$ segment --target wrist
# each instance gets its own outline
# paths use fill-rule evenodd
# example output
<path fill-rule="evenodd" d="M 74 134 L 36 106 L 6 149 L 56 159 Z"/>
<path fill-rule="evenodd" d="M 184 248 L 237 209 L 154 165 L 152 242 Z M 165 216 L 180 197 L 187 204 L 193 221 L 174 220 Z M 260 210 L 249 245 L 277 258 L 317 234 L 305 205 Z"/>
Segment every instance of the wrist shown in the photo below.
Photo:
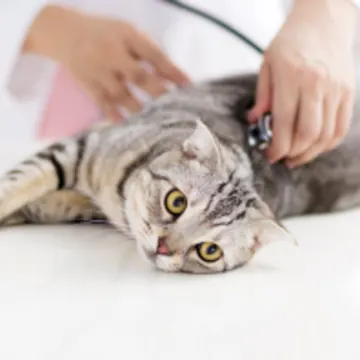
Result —
<path fill-rule="evenodd" d="M 321 31 L 329 31 L 332 35 L 345 41 L 349 40 L 349 44 L 352 44 L 355 35 L 356 27 L 356 21 L 357 9 L 355 5 L 355 0 L 295 0 L 292 11 L 298 19 L 303 19 L 303 21 L 313 23 Z"/>
<path fill-rule="evenodd" d="M 339 6 L 350 7 L 357 4 L 360 4 L 360 0 L 294 0 L 294 4 L 300 4 L 315 5 L 319 4 L 326 7 L 331 6 Z"/>
<path fill-rule="evenodd" d="M 34 20 L 30 28 L 26 39 L 23 45 L 23 52 L 36 53 L 36 54 L 50 58 L 61 63 L 66 61 L 73 42 L 74 36 L 77 32 L 82 15 L 75 11 L 58 6 L 50 5 L 43 8 Z"/>

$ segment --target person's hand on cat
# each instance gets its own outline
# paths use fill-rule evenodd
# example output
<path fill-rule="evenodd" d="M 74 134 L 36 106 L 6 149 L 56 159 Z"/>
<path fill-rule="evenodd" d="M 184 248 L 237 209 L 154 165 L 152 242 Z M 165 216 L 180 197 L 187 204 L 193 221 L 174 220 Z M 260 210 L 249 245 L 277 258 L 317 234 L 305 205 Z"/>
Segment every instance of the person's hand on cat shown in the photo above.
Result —
<path fill-rule="evenodd" d="M 352 115 L 355 89 L 353 53 L 352 49 L 355 30 L 356 9 L 349 0 L 296 0 L 292 12 L 266 51 L 259 77 L 255 105 L 249 114 L 249 121 L 253 121 L 267 111 L 271 111 L 273 115 L 273 141 L 265 153 L 271 163 L 284 159 L 288 167 L 295 167 L 310 161 L 322 153 L 331 149 L 338 145 L 348 131 Z"/>
<path fill-rule="evenodd" d="M 29 35 L 24 45 L 24 51 L 32 51 L 50 57 L 64 65 L 94 99 L 102 109 L 106 115 L 115 120 L 121 118 L 118 109 L 120 105 L 132 114 L 141 109 L 142 105 L 130 91 L 127 85 L 132 84 L 154 97 L 158 96 L 167 91 L 166 82 L 181 85 L 188 84 L 189 80 L 185 74 L 175 66 L 159 48 L 144 34 L 131 25 L 125 22 L 99 17 L 90 16 L 56 6 L 48 6 L 40 13 L 30 29 Z"/>

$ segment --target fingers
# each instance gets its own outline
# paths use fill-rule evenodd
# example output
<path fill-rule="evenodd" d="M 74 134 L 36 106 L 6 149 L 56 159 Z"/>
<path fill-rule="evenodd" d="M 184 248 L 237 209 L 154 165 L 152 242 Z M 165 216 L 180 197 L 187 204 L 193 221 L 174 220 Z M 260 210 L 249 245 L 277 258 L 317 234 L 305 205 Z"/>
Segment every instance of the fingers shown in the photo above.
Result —
<path fill-rule="evenodd" d="M 176 84 L 181 86 L 189 84 L 190 80 L 187 75 L 171 62 L 169 58 L 145 35 L 137 31 L 134 32 L 135 39 L 127 42 L 130 52 L 136 57 L 149 63 L 160 76 Z"/>
<path fill-rule="evenodd" d="M 124 85 L 125 90 L 124 91 L 126 95 L 123 99 L 121 103 L 124 108 L 131 114 L 134 114 L 138 112 L 142 109 L 143 106 L 139 100 L 134 96 L 126 85 Z"/>
<path fill-rule="evenodd" d="M 117 74 L 110 73 L 106 78 L 104 75 L 102 85 L 109 101 L 120 106 L 120 105 L 128 110 L 131 115 L 141 110 L 142 106 L 140 102 L 129 89 L 125 79 L 116 75 Z"/>
<path fill-rule="evenodd" d="M 313 108 L 309 110 L 308 114 L 313 113 L 314 117 L 311 122 L 309 120 L 307 129 L 305 129 L 304 118 L 300 119 L 301 123 L 299 129 L 304 128 L 297 134 L 302 134 L 296 138 L 299 144 L 301 145 L 296 148 L 300 151 L 294 153 L 297 154 L 286 160 L 286 165 L 291 168 L 299 166 L 308 162 L 313 159 L 326 149 L 326 147 L 334 132 L 335 118 L 331 121 L 323 123 L 322 108 L 321 104 L 313 104 Z"/>
<path fill-rule="evenodd" d="M 283 159 L 288 167 L 296 167 L 311 161 L 323 153 L 333 148 L 339 144 L 349 129 L 353 109 L 354 91 L 346 87 L 330 77 L 329 74 L 316 66 L 310 66 L 304 69 L 290 62 L 283 64 L 282 69 L 278 69 L 276 78 L 271 78 L 271 70 L 269 65 L 264 61 L 258 80 L 257 89 L 256 103 L 248 116 L 250 122 L 269 111 L 270 105 L 273 116 L 273 138 L 269 147 L 265 152 L 269 162 L 273 163 Z"/>
<path fill-rule="evenodd" d="M 334 110 L 338 104 L 334 101 L 338 98 L 325 99 L 323 92 L 323 84 L 308 72 L 302 76 L 304 76 L 301 86 L 301 91 L 296 125 L 294 129 L 293 142 L 287 158 L 287 165 L 291 167 L 296 166 L 301 159 L 310 156 L 311 152 L 315 153 L 325 146 L 324 141 L 328 141 L 328 138 L 332 136 L 335 119 Z M 323 119 L 325 115 L 332 119 L 324 129 L 323 125 Z M 324 113 L 323 104 L 327 105 L 327 111 Z"/>
<path fill-rule="evenodd" d="M 305 132 L 298 131 L 297 134 L 304 134 L 297 137 L 298 143 L 307 144 L 306 146 L 298 146 L 298 152 L 294 151 L 289 157 L 285 163 L 291 168 L 305 164 L 313 160 L 323 153 L 332 149 L 338 145 L 346 134 L 349 128 L 352 115 L 352 92 L 343 90 L 339 84 L 333 83 L 327 86 L 328 91 L 321 101 L 321 97 L 317 99 L 314 93 L 312 99 L 304 99 L 302 106 L 304 113 L 309 115 L 311 120 L 304 117 L 299 119 L 299 128 L 306 129 Z M 307 139 L 301 142 L 300 138 Z"/>
<path fill-rule="evenodd" d="M 135 85 L 151 96 L 155 98 L 168 91 L 167 90 L 162 80 L 154 74 L 145 69 L 138 64 L 128 60 L 123 62 L 121 69 L 121 73 L 117 73 L 112 70 L 104 72 L 98 72 L 95 83 L 98 88 L 95 92 L 93 85 L 91 92 L 94 93 L 94 97 L 100 106 L 112 120 L 117 121 L 119 117 L 119 113 L 116 109 L 121 106 L 127 110 L 131 115 L 141 110 L 143 106 L 133 93 L 129 90 L 128 83 L 131 83 Z"/>
<path fill-rule="evenodd" d="M 154 98 L 158 97 L 168 91 L 168 81 L 177 85 L 183 85 L 189 83 L 188 77 L 170 61 L 166 55 L 149 39 L 130 24 L 119 21 L 111 21 L 97 18 L 92 20 L 96 26 L 90 28 L 86 46 L 79 46 L 79 50 L 74 57 L 76 61 L 72 62 L 71 71 L 82 83 L 106 114 L 112 119 L 116 121 L 120 118 L 119 107 L 132 114 L 141 110 L 142 105 L 134 94 L 129 90 L 128 85 L 134 85 L 139 89 Z M 151 68 L 146 70 L 145 66 Z"/>
<path fill-rule="evenodd" d="M 88 84 L 87 89 L 90 95 L 98 105 L 101 109 L 103 112 L 105 117 L 115 122 L 115 121 L 119 121 L 123 118 L 122 117 L 118 110 L 116 105 L 107 98 L 105 90 L 100 86 L 102 85 L 97 84 L 93 83 L 95 84 Z"/>
<path fill-rule="evenodd" d="M 291 159 L 295 159 L 308 150 L 318 139 L 321 131 L 322 120 L 322 105 L 307 92 L 302 92 L 299 104 L 298 116 L 295 127 L 292 146 L 287 158 Z"/>
<path fill-rule="evenodd" d="M 120 79 L 124 79 L 130 83 L 135 85 L 142 90 L 154 98 L 159 96 L 168 91 L 165 85 L 164 80 L 155 72 L 150 69 L 146 69 L 143 60 L 141 62 L 139 59 L 132 57 L 132 54 L 127 53 L 123 53 L 121 57 L 121 61 L 116 64 L 112 65 L 112 71 L 117 74 Z"/>
<path fill-rule="evenodd" d="M 120 106 L 127 110 L 131 114 L 137 113 L 143 106 L 140 102 L 129 89 L 126 83 L 126 81 L 118 77 L 112 73 L 106 73 L 99 76 L 100 80 L 94 81 L 90 91 L 95 99 L 106 115 L 108 117 L 113 121 L 118 121 L 122 119 L 122 115 L 119 111 Z"/>
<path fill-rule="evenodd" d="M 286 157 L 291 149 L 293 139 L 293 133 L 297 116 L 298 103 L 299 97 L 299 89 L 295 81 L 293 83 L 291 76 L 279 76 L 279 77 L 274 85 L 272 105 L 273 121 L 273 138 L 272 142 L 266 151 L 266 155 L 270 163 L 276 162 Z M 288 85 L 292 82 L 292 86 Z"/>
<path fill-rule="evenodd" d="M 249 122 L 254 122 L 257 118 L 261 116 L 266 112 L 270 110 L 271 102 L 271 76 L 270 65 L 265 60 L 262 65 L 260 70 L 257 84 L 256 95 L 256 102 L 254 106 L 248 114 L 248 118 Z"/>
<path fill-rule="evenodd" d="M 350 127 L 351 121 L 353 114 L 354 95 L 354 91 L 349 88 L 345 88 L 343 92 L 338 110 L 333 140 L 330 144 L 329 148 L 326 150 L 330 150 L 334 148 L 339 145 L 348 132 Z"/>
<path fill-rule="evenodd" d="M 167 91 L 167 90 L 162 79 L 157 76 L 149 71 L 148 71 L 138 63 L 130 62 L 130 60 L 124 68 L 126 71 L 126 77 L 128 81 L 132 83 L 150 95 L 155 98 L 161 95 Z"/>

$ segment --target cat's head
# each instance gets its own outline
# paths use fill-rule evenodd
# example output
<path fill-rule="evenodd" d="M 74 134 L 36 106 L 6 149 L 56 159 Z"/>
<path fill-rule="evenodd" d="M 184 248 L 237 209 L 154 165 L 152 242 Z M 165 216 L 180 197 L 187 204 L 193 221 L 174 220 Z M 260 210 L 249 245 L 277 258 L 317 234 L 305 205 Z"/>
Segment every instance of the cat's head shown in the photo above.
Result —
<path fill-rule="evenodd" d="M 197 126 L 194 132 L 177 148 L 164 153 L 137 172 L 127 189 L 126 212 L 130 228 L 140 250 L 150 262 L 160 269 L 173 272 L 180 271 L 196 273 L 209 273 L 226 271 L 246 264 L 261 247 L 273 241 L 284 239 L 292 239 L 291 235 L 277 222 L 269 208 L 260 198 L 253 188 L 251 167 L 245 153 L 236 153 L 221 146 L 211 132 L 201 121 L 197 121 Z"/>

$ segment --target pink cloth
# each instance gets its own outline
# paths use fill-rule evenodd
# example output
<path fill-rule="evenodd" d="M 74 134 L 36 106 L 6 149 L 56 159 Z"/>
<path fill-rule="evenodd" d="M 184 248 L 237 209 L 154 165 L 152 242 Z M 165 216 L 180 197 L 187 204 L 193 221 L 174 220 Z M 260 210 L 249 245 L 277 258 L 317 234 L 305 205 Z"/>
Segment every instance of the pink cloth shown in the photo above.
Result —
<path fill-rule="evenodd" d="M 101 120 L 102 113 L 99 108 L 87 94 L 63 68 L 59 68 L 54 77 L 53 84 L 51 89 L 49 98 L 47 103 L 37 131 L 37 137 L 41 139 L 57 139 L 75 134 L 87 129 L 93 124 Z"/>

